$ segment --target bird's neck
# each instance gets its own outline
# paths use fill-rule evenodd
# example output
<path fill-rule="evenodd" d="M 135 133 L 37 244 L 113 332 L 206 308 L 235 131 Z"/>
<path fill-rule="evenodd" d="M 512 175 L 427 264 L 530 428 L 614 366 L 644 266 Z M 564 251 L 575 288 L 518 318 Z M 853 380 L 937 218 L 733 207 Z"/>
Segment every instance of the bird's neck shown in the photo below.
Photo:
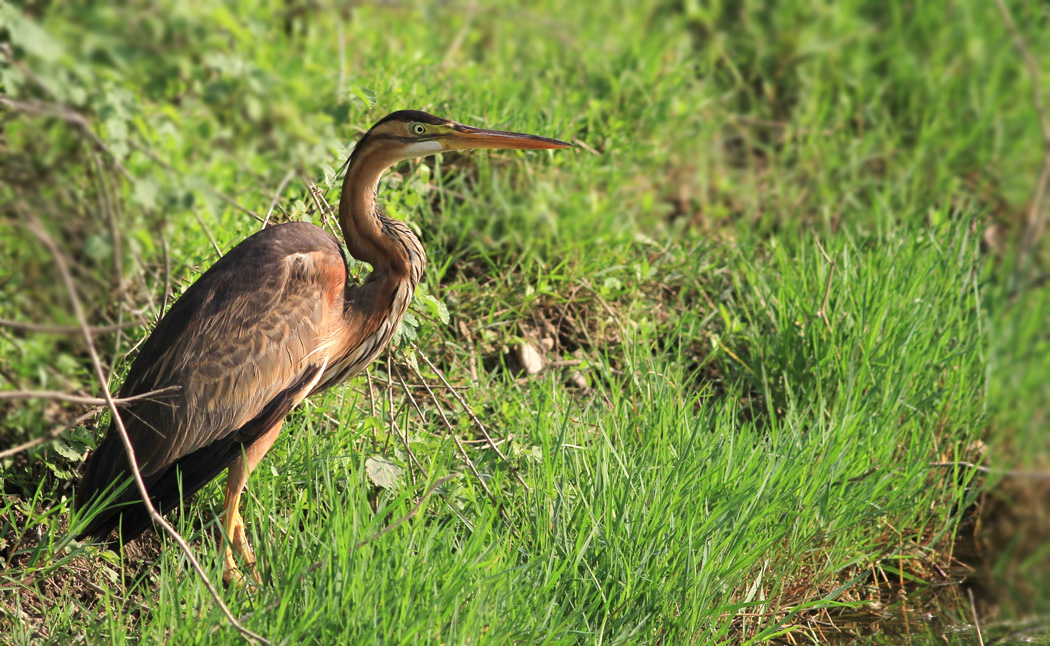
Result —
<path fill-rule="evenodd" d="M 414 287 L 421 277 L 426 258 L 421 243 L 405 223 L 387 217 L 380 213 L 377 203 L 377 190 L 381 176 L 396 160 L 384 156 L 381 150 L 358 155 L 355 151 L 350 160 L 344 180 L 339 207 L 339 220 L 348 250 L 355 259 L 372 264 L 375 278 L 389 278 L 400 282 L 407 281 Z"/>

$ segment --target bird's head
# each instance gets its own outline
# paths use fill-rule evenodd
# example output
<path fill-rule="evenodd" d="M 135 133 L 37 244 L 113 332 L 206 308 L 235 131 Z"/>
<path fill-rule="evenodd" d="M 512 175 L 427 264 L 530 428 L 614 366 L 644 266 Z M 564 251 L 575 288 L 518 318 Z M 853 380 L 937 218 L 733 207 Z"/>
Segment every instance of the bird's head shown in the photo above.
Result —
<path fill-rule="evenodd" d="M 401 110 L 388 115 L 375 124 L 357 144 L 354 155 L 379 153 L 387 164 L 448 151 L 478 149 L 552 149 L 572 147 L 569 143 L 554 139 L 527 134 L 477 128 L 434 116 L 425 112 L 412 110 Z"/>

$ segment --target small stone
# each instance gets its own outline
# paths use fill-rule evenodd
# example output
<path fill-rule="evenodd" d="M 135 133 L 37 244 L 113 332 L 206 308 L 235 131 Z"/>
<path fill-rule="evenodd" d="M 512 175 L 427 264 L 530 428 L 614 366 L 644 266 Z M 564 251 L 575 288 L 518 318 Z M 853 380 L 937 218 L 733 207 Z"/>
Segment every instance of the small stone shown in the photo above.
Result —
<path fill-rule="evenodd" d="M 544 365 L 543 357 L 535 347 L 528 343 L 522 343 L 517 348 L 517 358 L 525 373 L 531 375 L 538 373 L 543 369 Z"/>

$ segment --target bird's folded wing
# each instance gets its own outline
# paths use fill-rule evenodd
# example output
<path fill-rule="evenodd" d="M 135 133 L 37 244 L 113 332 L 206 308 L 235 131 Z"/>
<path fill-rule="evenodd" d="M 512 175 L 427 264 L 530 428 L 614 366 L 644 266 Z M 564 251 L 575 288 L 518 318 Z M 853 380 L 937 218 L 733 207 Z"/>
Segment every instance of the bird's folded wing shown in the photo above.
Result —
<path fill-rule="evenodd" d="M 120 394 L 127 396 L 175 386 L 179 387 L 172 397 L 136 402 L 121 413 L 144 473 L 153 473 L 180 458 L 227 436 L 265 412 L 277 396 L 308 387 L 296 382 L 315 378 L 326 361 L 326 324 L 333 314 L 325 294 L 327 273 L 316 266 L 326 258 L 316 252 L 313 257 L 289 257 L 278 274 L 210 271 L 185 294 L 162 321 L 143 348 Z M 342 263 L 339 255 L 327 261 Z"/>

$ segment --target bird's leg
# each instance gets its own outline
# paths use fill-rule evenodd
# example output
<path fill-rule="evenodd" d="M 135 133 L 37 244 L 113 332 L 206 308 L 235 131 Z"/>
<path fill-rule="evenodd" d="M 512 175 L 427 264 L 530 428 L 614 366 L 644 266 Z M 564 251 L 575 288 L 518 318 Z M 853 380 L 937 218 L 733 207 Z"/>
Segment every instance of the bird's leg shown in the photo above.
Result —
<path fill-rule="evenodd" d="M 226 486 L 226 494 L 223 514 L 225 533 L 229 541 L 225 548 L 223 579 L 225 583 L 236 585 L 242 584 L 244 580 L 237 558 L 249 569 L 255 582 L 261 584 L 261 578 L 255 567 L 254 554 L 246 536 L 244 523 L 239 511 L 240 498 L 250 474 L 273 444 L 282 426 L 281 421 L 263 434 L 252 444 L 246 448 L 243 455 L 235 460 L 229 468 Z"/>

